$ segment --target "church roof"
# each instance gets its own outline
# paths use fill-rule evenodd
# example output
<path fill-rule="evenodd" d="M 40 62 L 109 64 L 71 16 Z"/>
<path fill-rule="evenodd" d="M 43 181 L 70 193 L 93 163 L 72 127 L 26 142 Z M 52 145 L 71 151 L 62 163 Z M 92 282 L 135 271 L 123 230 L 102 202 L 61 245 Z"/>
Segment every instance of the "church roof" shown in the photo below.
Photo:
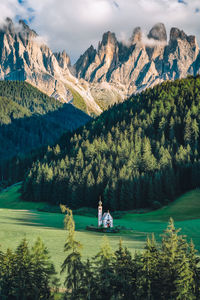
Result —
<path fill-rule="evenodd" d="M 109 212 L 105 212 L 102 217 L 102 220 L 107 219 L 111 219 L 112 220 L 113 219 Z"/>

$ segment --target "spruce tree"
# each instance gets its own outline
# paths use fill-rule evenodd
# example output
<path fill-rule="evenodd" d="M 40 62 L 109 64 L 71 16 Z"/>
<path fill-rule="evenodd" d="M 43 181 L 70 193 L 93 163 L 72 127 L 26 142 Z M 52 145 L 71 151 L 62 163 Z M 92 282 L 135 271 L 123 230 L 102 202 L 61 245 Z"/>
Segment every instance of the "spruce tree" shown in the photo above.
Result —
<path fill-rule="evenodd" d="M 83 264 L 81 260 L 81 254 L 80 249 L 81 251 L 82 246 L 79 242 L 75 240 L 75 224 L 73 218 L 72 210 L 69 209 L 62 205 L 61 208 L 62 212 L 67 212 L 64 220 L 65 228 L 67 229 L 68 233 L 65 245 L 64 246 L 64 250 L 67 254 L 67 256 L 64 261 L 61 267 L 61 273 L 67 272 L 66 273 L 65 284 L 66 290 L 67 288 L 65 295 L 67 300 L 68 299 L 79 299 L 78 297 L 80 286 L 80 282 L 83 275 L 84 269 Z"/>
<path fill-rule="evenodd" d="M 125 299 L 129 300 L 133 299 L 133 295 L 135 290 L 136 280 L 135 272 L 135 268 L 131 254 L 126 247 L 124 248 L 122 244 L 122 240 L 120 238 L 118 249 L 115 251 L 114 256 L 113 266 L 114 272 L 113 280 L 114 294 L 117 300 L 118 299 Z"/>
<path fill-rule="evenodd" d="M 90 300 L 95 299 L 96 296 L 97 284 L 95 272 L 95 268 L 91 261 L 88 258 L 86 262 L 83 262 L 83 273 L 81 278 L 80 279 L 80 285 L 78 293 L 78 299 L 85 300 Z"/>
<path fill-rule="evenodd" d="M 32 261 L 33 269 L 33 273 L 32 278 L 34 294 L 35 299 L 50 299 L 51 295 L 51 289 L 57 290 L 59 283 L 59 282 L 56 276 L 56 272 L 53 264 L 50 260 L 50 258 L 48 250 L 40 238 L 38 238 L 31 250 Z"/>
<path fill-rule="evenodd" d="M 108 238 L 104 236 L 102 245 L 100 250 L 94 258 L 94 262 L 96 267 L 94 271 L 95 271 L 96 281 L 96 294 L 94 299 L 103 300 L 101 299 L 110 300 L 114 293 L 113 282 L 114 271 L 113 266 L 114 255 L 110 245 L 109 242 Z"/>
<path fill-rule="evenodd" d="M 166 297 L 163 299 L 182 299 L 181 296 L 184 299 L 193 299 L 193 294 L 192 289 L 193 283 L 193 274 L 190 268 L 189 263 L 187 252 L 188 250 L 188 245 L 186 241 L 184 236 L 178 234 L 180 231 L 180 229 L 175 229 L 174 223 L 172 217 L 167 228 L 162 236 L 162 244 L 160 256 L 159 265 L 161 277 L 161 282 L 162 284 L 160 288 L 162 297 Z"/>
<path fill-rule="evenodd" d="M 200 297 L 200 266 L 199 268 L 200 259 L 195 248 L 193 241 L 191 240 L 190 244 L 189 245 L 188 259 L 190 268 L 191 272 L 192 270 L 194 283 L 191 287 L 195 296 L 196 296 L 196 299 L 199 299 Z"/>
<path fill-rule="evenodd" d="M 33 275 L 32 270 L 34 269 L 30 251 L 26 239 L 24 239 L 17 248 L 15 252 L 12 273 L 12 278 L 14 279 L 13 284 L 14 282 L 13 289 L 13 293 L 16 298 L 16 299 L 20 299 L 25 300 L 28 298 L 32 299 L 33 285 Z"/>
<path fill-rule="evenodd" d="M 148 300 L 153 299 L 159 299 L 160 295 L 159 290 L 159 256 L 160 254 L 157 246 L 156 243 L 154 235 L 152 235 L 152 239 L 151 240 L 148 236 L 147 238 L 145 247 L 144 251 L 142 255 L 142 269 L 140 275 L 141 276 L 140 281 L 140 287 L 142 299 L 143 298 Z"/>
<path fill-rule="evenodd" d="M 191 300 L 196 299 L 196 298 L 193 292 L 194 290 L 194 282 L 193 273 L 190 267 L 189 260 L 186 254 L 187 253 L 183 253 L 180 258 L 178 262 L 177 260 L 176 266 L 176 270 L 177 274 L 176 273 L 176 278 L 174 281 L 174 291 L 172 294 L 176 300 Z"/>

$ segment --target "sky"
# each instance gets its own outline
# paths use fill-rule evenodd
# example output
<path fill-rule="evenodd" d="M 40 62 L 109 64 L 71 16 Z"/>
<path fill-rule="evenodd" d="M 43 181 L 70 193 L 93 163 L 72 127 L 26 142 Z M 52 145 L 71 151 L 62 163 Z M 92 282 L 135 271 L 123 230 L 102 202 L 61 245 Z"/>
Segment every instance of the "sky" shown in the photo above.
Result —
<path fill-rule="evenodd" d="M 184 30 L 188 34 L 196 35 L 200 44 L 200 0 L 0 0 L 0 24 L 7 16 L 16 21 L 20 19 L 26 20 L 29 26 L 39 34 L 53 51 L 60 51 L 65 50 L 70 56 L 73 63 L 92 43 L 96 48 L 98 43 L 102 38 L 103 33 L 109 30 L 116 33 L 117 38 L 122 41 L 126 41 L 131 35 L 135 27 L 139 26 L 147 33 L 155 23 L 160 22 L 165 23 L 169 36 L 169 31 L 171 27 L 177 27 Z"/>

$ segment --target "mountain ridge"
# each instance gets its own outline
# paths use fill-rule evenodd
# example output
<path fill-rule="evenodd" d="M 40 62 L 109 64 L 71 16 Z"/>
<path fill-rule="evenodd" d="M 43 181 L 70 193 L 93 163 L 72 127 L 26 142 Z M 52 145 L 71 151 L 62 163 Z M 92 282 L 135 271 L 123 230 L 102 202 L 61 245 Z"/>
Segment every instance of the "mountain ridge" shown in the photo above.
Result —
<path fill-rule="evenodd" d="M 141 92 L 145 88 L 151 87 L 166 80 L 172 80 L 186 77 L 188 75 L 192 75 L 196 76 L 200 71 L 200 53 L 198 44 L 195 36 L 188 35 L 182 30 L 173 27 L 170 31 L 169 39 L 167 42 L 167 32 L 164 24 L 158 23 L 152 27 L 146 37 L 139 26 L 135 28 L 131 37 L 127 43 L 123 43 L 117 40 L 115 34 L 109 31 L 103 35 L 102 40 L 96 49 L 93 47 L 88 48 L 75 64 L 76 76 L 85 80 L 91 83 L 91 92 L 94 98 L 97 99 L 106 106 L 107 104 L 102 97 L 102 93 L 106 94 L 106 89 L 109 97 L 109 91 L 117 91 L 119 98 L 122 101 L 135 93 Z M 114 99 L 110 99 L 110 103 L 115 102 Z M 105 89 L 104 85 L 105 81 L 107 85 Z"/>
<path fill-rule="evenodd" d="M 34 30 L 30 29 L 28 25 L 20 20 L 18 25 L 14 25 L 11 19 L 6 19 L 4 26 L 0 30 L 0 80 L 16 80 L 27 81 L 49 95 L 60 101 L 69 102 L 91 115 L 98 115 L 104 110 L 115 103 L 122 102 L 132 95 L 167 80 L 172 80 L 187 77 L 187 75 L 192 75 L 196 76 L 200 71 L 200 53 L 198 44 L 195 36 L 187 35 L 184 31 L 177 28 L 171 28 L 168 40 L 167 37 L 167 32 L 164 23 L 158 23 L 151 28 L 146 36 L 140 27 L 136 27 L 128 41 L 122 42 L 118 40 L 115 34 L 109 31 L 104 33 L 101 39 L 96 50 L 92 44 L 72 66 L 70 58 L 65 51 L 54 53 L 37 34 Z"/>
<path fill-rule="evenodd" d="M 70 61 L 68 55 L 64 51 L 61 53 L 53 53 L 49 47 L 45 43 L 37 34 L 35 31 L 31 30 L 26 23 L 20 20 L 18 25 L 14 24 L 11 19 L 7 18 L 0 31 L 0 80 L 12 80 L 27 81 L 47 94 L 47 95 L 52 96 L 62 102 L 73 102 L 73 96 L 70 88 L 76 91 L 84 101 L 86 104 L 86 111 L 88 114 L 92 113 L 97 114 L 101 113 L 101 110 L 95 102 L 90 92 L 89 86 L 81 80 L 81 82 L 73 76 L 69 69 Z"/>

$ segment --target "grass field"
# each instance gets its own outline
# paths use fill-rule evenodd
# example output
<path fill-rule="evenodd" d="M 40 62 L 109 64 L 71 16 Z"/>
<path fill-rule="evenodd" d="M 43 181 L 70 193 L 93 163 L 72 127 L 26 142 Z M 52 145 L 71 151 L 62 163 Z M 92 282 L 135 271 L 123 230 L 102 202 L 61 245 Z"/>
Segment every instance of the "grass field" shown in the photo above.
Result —
<path fill-rule="evenodd" d="M 84 100 L 81 96 L 76 90 L 71 87 L 67 86 L 68 88 L 71 92 L 73 96 L 73 102 L 74 106 L 83 111 L 87 113 L 87 107 Z"/>
<path fill-rule="evenodd" d="M 16 185 L 0 193 L 0 243 L 2 249 L 11 248 L 15 248 L 25 236 L 31 246 L 39 235 L 48 248 L 58 272 L 60 271 L 60 266 L 64 259 L 63 247 L 67 233 L 63 228 L 63 214 L 41 212 L 36 210 L 42 208 L 47 204 L 43 203 L 36 203 L 22 202 L 19 197 L 20 195 L 20 185 Z M 156 211 L 151 212 L 144 214 L 125 214 L 122 219 L 114 220 L 114 224 L 123 226 L 130 229 L 122 231 L 118 234 L 107 234 L 113 249 L 115 249 L 121 236 L 125 245 L 132 251 L 143 249 L 144 243 L 147 235 L 154 232 L 158 241 L 160 240 L 160 235 L 166 227 L 170 215 L 174 218 L 176 227 L 182 227 L 182 234 L 186 234 L 190 240 L 191 237 L 200 252 L 200 190 L 195 190 L 187 193 L 168 206 Z M 76 237 L 83 245 L 83 258 L 90 257 L 96 254 L 100 245 L 104 234 L 100 233 L 86 231 L 85 227 L 92 224 L 96 225 L 97 221 L 97 217 L 75 216 L 74 217 L 76 225 Z"/>

